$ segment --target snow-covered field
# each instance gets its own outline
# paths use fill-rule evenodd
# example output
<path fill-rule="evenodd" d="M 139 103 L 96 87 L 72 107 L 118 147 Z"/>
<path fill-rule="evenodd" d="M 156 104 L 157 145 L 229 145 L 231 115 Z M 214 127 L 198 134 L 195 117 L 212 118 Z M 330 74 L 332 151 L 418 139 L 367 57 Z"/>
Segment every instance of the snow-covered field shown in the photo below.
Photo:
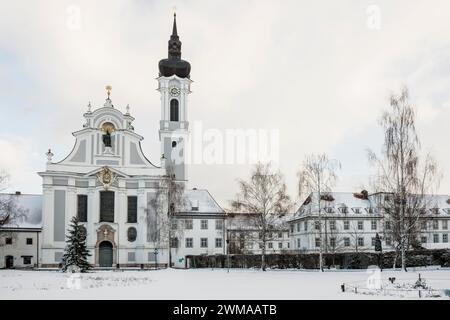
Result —
<path fill-rule="evenodd" d="M 406 299 L 419 299 L 415 291 L 391 295 L 389 291 L 375 295 L 356 294 L 351 292 L 341 293 L 341 284 L 346 283 L 366 289 L 366 282 L 370 274 L 365 271 L 329 271 L 321 273 L 317 271 L 263 271 L 255 270 L 233 269 L 229 271 L 220 269 L 202 269 L 180 270 L 166 269 L 168 270 L 134 271 L 100 271 L 84 274 L 69 274 L 53 271 L 34 271 L 0 270 L 0 299 L 161 299 L 258 299 Z M 381 276 L 385 288 L 389 277 L 395 277 L 397 286 L 405 284 L 412 284 L 418 279 L 418 272 L 433 289 L 443 290 L 447 289 L 450 295 L 450 270 L 427 270 L 402 272 L 392 271 L 382 271 Z M 441 299 L 450 299 L 443 293 Z"/>

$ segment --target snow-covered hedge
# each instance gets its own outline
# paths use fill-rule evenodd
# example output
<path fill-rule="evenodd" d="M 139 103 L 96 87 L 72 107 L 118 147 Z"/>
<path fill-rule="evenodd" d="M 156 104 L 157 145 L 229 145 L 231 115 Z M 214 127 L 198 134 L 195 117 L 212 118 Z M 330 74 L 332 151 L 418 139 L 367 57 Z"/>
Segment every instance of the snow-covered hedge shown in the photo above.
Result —
<path fill-rule="evenodd" d="M 266 255 L 267 267 L 275 269 L 290 269 L 295 268 L 300 269 L 314 269 L 318 268 L 318 254 L 312 253 L 286 253 L 282 254 L 270 254 Z M 372 265 L 378 265 L 378 257 L 376 253 L 362 252 L 357 253 L 346 253 L 324 254 L 324 265 L 328 267 L 335 267 L 343 269 L 364 269 Z M 443 267 L 450 267 L 450 250 L 416 250 L 408 252 L 406 262 L 408 267 L 439 265 Z M 210 256 L 202 255 L 200 256 L 187 256 L 191 268 L 227 268 L 228 264 L 228 259 L 227 255 L 212 255 Z M 250 254 L 230 254 L 229 259 L 229 266 L 232 268 L 259 268 L 261 263 L 261 256 Z M 394 263 L 395 252 L 387 252 L 382 255 L 381 263 L 384 268 L 392 268 Z M 399 255 L 396 262 L 397 267 L 401 264 Z"/>

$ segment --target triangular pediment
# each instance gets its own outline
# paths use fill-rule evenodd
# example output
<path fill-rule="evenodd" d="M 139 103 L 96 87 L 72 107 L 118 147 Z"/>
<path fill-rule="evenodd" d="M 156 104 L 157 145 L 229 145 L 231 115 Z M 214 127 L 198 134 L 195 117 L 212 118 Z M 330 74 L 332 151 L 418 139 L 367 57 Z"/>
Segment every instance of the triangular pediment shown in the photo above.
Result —
<path fill-rule="evenodd" d="M 89 172 L 84 175 L 84 177 L 87 177 L 96 176 L 100 173 L 104 171 L 106 169 L 108 169 L 119 177 L 124 178 L 130 178 L 130 176 L 114 168 L 108 166 L 105 166 L 97 168 L 96 169 Z"/>

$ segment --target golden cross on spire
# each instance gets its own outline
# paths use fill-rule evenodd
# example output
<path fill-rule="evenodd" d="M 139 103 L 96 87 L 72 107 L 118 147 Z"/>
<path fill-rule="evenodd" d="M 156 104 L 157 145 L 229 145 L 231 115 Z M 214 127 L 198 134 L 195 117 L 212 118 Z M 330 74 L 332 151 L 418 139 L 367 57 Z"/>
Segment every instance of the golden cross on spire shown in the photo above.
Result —
<path fill-rule="evenodd" d="M 174 16 L 176 16 L 176 13 L 177 7 L 174 5 L 172 9 L 173 9 Z"/>
<path fill-rule="evenodd" d="M 108 100 L 110 98 L 110 94 L 112 89 L 112 86 L 110 85 L 108 85 L 104 88 L 107 90 Z"/>

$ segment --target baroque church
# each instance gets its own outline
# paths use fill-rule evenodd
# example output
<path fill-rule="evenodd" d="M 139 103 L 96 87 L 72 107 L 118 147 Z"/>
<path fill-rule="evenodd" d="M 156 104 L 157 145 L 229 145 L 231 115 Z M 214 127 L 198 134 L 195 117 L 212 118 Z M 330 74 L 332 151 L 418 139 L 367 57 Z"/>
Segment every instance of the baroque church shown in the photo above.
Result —
<path fill-rule="evenodd" d="M 110 94 L 111 87 L 107 86 L 107 98 L 102 107 L 95 108 L 89 104 L 87 112 L 83 114 L 84 122 L 74 134 L 75 144 L 69 155 L 59 162 L 53 162 L 51 150 L 46 154 L 48 159 L 45 171 L 39 173 L 43 180 L 42 214 L 41 267 L 55 267 L 60 264 L 64 251 L 67 232 L 72 216 L 78 216 L 87 234 L 87 246 L 91 253 L 90 262 L 96 267 L 168 266 L 188 267 L 186 256 L 194 254 L 212 254 L 225 252 L 225 212 L 206 190 L 194 189 L 188 190 L 186 186 L 188 180 L 184 146 L 189 136 L 188 107 L 188 96 L 191 92 L 190 63 L 181 59 L 181 42 L 177 32 L 176 15 L 174 15 L 173 27 L 168 46 L 168 57 L 159 62 L 158 90 L 161 96 L 161 117 L 159 125 L 159 136 L 161 147 L 160 163 L 156 164 L 149 161 L 141 147 L 142 136 L 138 134 L 133 126 L 134 119 L 127 105 L 125 114 L 114 106 Z M 167 221 L 168 207 L 166 182 L 168 177 L 185 186 L 182 192 L 182 205 L 178 206 L 173 221 L 169 222 L 169 233 L 162 227 Z"/>

